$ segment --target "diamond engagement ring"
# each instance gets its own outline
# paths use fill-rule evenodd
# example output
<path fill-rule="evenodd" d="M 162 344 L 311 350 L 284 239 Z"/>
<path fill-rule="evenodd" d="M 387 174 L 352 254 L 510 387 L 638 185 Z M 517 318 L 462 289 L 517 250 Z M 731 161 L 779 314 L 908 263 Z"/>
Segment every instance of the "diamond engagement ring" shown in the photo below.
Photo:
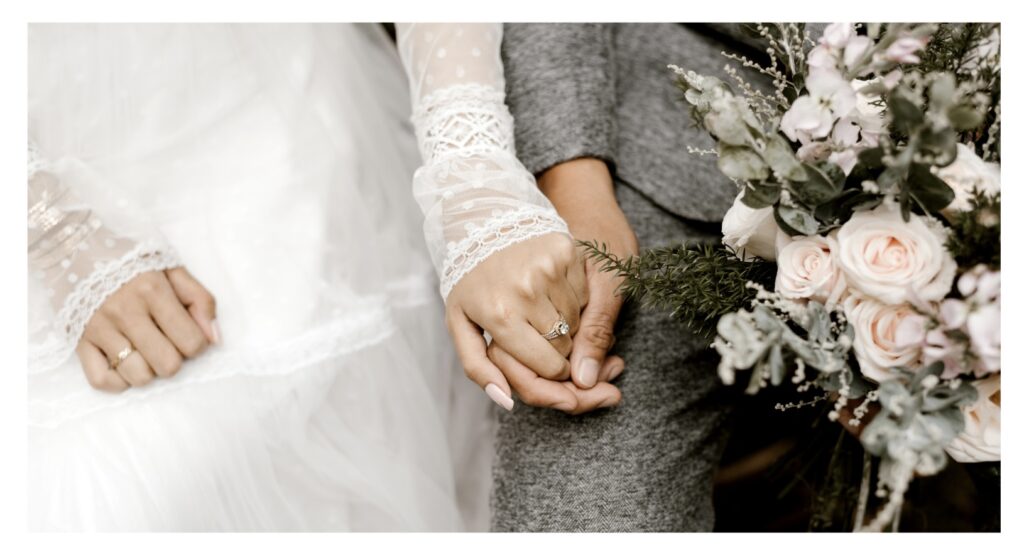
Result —
<path fill-rule="evenodd" d="M 543 338 L 547 340 L 553 340 L 561 336 L 568 335 L 570 331 L 570 327 L 563 315 L 559 314 L 559 319 L 547 333 L 543 334 Z"/>
<path fill-rule="evenodd" d="M 116 355 L 114 359 L 110 361 L 110 368 L 116 370 L 118 366 L 122 364 L 135 350 L 130 343 L 128 346 L 123 349 Z"/>

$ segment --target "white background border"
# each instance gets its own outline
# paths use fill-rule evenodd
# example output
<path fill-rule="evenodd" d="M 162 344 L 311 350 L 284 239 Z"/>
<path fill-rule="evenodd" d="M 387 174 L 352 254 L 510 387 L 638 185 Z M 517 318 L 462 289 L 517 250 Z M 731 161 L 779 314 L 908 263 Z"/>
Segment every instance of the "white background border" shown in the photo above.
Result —
<path fill-rule="evenodd" d="M 7 366 L 0 369 L 0 478 L 4 486 L 0 496 L 0 555 L 6 558 L 132 558 L 136 559 L 227 558 L 305 558 L 422 557 L 522 558 L 530 556 L 583 559 L 594 557 L 645 558 L 731 558 L 742 555 L 752 558 L 880 559 L 987 558 L 1020 555 L 1021 506 L 1011 496 L 1024 496 L 1020 479 L 1022 376 L 1020 329 L 1004 329 L 1011 341 L 1003 355 L 1004 380 L 1003 425 L 1008 436 L 1003 445 L 1003 535 L 724 535 L 277 535 L 156 535 L 26 534 L 25 482 L 26 478 L 26 280 L 24 163 L 26 140 L 26 22 L 34 21 L 660 21 L 1003 21 L 1003 60 L 1010 63 L 1003 76 L 1008 100 L 1020 93 L 1018 25 L 1006 3 L 930 1 L 926 2 L 858 0 L 854 2 L 717 0 L 710 2 L 625 0 L 615 3 L 526 0 L 485 0 L 456 2 L 364 0 L 249 2 L 186 0 L 147 1 L 27 1 L 5 8 L 0 29 L 3 63 L 1 151 L 3 187 L 0 191 L 0 272 L 2 330 L 0 334 L 0 355 Z M 1004 244 L 1012 254 L 1003 261 L 1003 318 L 1021 318 L 1021 257 L 1013 257 L 1021 239 L 1021 178 L 1016 151 L 1019 137 L 1017 106 L 1010 103 L 1003 108 L 1004 193 Z"/>

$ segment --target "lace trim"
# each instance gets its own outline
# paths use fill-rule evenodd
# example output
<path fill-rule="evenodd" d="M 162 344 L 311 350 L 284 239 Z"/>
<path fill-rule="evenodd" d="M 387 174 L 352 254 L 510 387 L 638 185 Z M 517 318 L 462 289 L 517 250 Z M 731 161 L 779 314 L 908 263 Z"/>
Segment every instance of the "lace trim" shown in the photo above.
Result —
<path fill-rule="evenodd" d="M 135 248 L 119 258 L 98 266 L 92 274 L 78 282 L 72 292 L 68 294 L 56 318 L 56 325 L 62 329 L 69 344 L 73 347 L 80 338 L 87 322 L 107 298 L 127 282 L 142 273 L 157 270 L 162 270 L 179 266 L 181 262 L 176 253 L 164 244 L 148 241 L 137 244 Z"/>
<path fill-rule="evenodd" d="M 529 206 L 503 213 L 470 230 L 467 237 L 457 242 L 449 242 L 443 269 L 441 288 L 441 296 L 446 299 L 452 289 L 463 276 L 493 254 L 514 244 L 549 233 L 568 233 L 568 227 L 554 209 Z"/>
<path fill-rule="evenodd" d="M 484 152 L 499 151 L 514 154 L 513 118 L 504 102 L 505 95 L 491 86 L 470 83 L 455 85 L 438 90 L 425 97 L 417 107 L 412 118 L 415 125 L 421 154 L 428 163 L 444 157 L 477 155 Z"/>

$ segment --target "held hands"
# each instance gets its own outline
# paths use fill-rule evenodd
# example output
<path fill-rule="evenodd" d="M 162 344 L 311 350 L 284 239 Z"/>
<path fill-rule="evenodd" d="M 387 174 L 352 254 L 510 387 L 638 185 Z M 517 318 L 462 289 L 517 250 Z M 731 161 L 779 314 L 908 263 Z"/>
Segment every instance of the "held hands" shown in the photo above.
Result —
<path fill-rule="evenodd" d="M 583 405 L 591 408 L 606 401 L 617 400 L 618 390 L 606 383 L 589 393 L 580 390 L 569 380 L 572 372 L 567 358 L 572 350 L 571 336 L 578 329 L 581 308 L 587 303 L 585 270 L 582 257 L 570 238 L 562 234 L 552 233 L 521 242 L 496 253 L 464 276 L 449 294 L 446 305 L 446 320 L 458 353 L 468 376 L 501 406 L 511 410 L 513 390 L 528 404 L 575 412 Z M 562 318 L 569 324 L 569 334 L 548 339 L 543 338 Z M 490 334 L 493 340 L 489 347 L 481 330 Z"/>
<path fill-rule="evenodd" d="M 611 383 L 626 366 L 620 357 L 606 355 L 614 343 L 614 326 L 623 301 L 615 294 L 619 280 L 588 263 L 572 240 L 561 234 L 550 234 L 519 243 L 493 255 L 463 277 L 450 294 L 447 303 L 447 323 L 466 373 L 498 404 L 511 411 L 513 390 L 526 405 L 555 408 L 574 415 L 619 404 L 622 393 Z M 604 162 L 587 158 L 561 164 L 547 171 L 539 180 L 540 187 L 552 201 L 576 238 L 601 240 L 619 257 L 636 253 L 636 239 L 614 197 L 611 177 Z M 543 337 L 562 316 L 569 325 L 569 334 L 549 341 Z M 490 333 L 494 340 L 488 345 L 481 330 Z"/>
<path fill-rule="evenodd" d="M 182 267 L 160 271 L 150 271 L 137 276 L 109 297 L 88 322 L 77 349 L 87 379 L 94 388 L 111 392 L 119 392 L 131 387 L 142 387 L 157 377 L 169 377 L 178 372 L 184 359 L 198 356 L 212 343 L 219 343 L 220 336 L 216 321 L 216 308 L 213 296 Z"/>

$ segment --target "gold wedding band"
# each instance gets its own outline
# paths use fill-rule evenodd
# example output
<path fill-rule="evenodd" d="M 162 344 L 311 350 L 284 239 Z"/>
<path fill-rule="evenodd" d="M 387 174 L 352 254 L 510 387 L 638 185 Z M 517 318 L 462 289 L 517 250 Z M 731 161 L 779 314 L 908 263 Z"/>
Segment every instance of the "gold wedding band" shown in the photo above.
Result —
<path fill-rule="evenodd" d="M 559 314 L 559 318 L 548 332 L 541 335 L 547 340 L 553 340 L 561 336 L 568 335 L 570 331 L 570 327 L 563 315 Z"/>
<path fill-rule="evenodd" d="M 110 368 L 116 370 L 118 366 L 122 364 L 135 350 L 130 343 L 129 345 L 120 351 L 110 363 Z"/>

